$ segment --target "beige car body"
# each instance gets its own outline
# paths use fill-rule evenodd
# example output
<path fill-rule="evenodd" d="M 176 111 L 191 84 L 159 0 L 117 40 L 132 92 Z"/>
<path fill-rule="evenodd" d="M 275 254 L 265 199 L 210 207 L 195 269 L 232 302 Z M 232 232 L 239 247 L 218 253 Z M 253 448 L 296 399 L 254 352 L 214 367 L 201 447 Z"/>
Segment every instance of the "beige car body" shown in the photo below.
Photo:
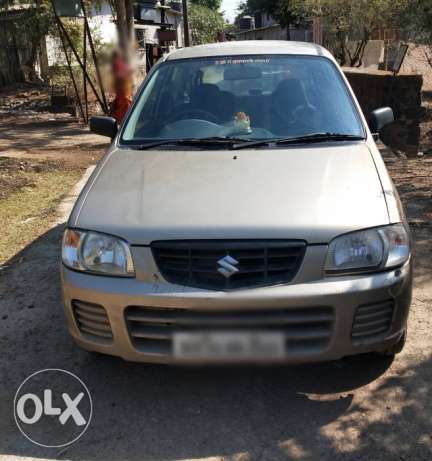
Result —
<path fill-rule="evenodd" d="M 120 237 L 130 244 L 136 274 L 134 278 L 117 278 L 78 272 L 61 266 L 65 311 L 70 333 L 76 342 L 85 349 L 121 357 L 126 360 L 162 363 L 182 363 L 187 361 L 174 356 L 171 336 L 189 321 L 218 323 L 226 313 L 231 313 L 232 326 L 247 328 L 249 318 L 260 322 L 267 315 L 287 314 L 283 326 L 294 339 L 282 361 L 290 363 L 337 359 L 348 355 L 389 349 L 404 336 L 411 297 L 411 261 L 396 269 L 361 275 L 325 276 L 324 267 L 329 242 L 341 234 L 405 221 L 399 198 L 352 90 L 341 72 L 362 120 L 367 135 L 364 141 L 302 145 L 268 150 L 264 157 L 263 150 L 251 149 L 238 151 L 234 160 L 232 151 L 158 150 L 139 151 L 120 147 L 117 137 L 83 189 L 68 222 L 68 227 L 102 232 Z M 304 257 L 296 274 L 291 282 L 236 290 L 209 290 L 174 284 L 165 279 L 156 262 L 151 246 L 154 241 L 282 240 L 301 240 L 307 242 Z M 164 60 L 188 59 L 196 57 L 260 54 L 306 54 L 323 56 L 335 62 L 330 53 L 317 45 L 289 42 L 236 42 L 184 48 L 169 55 Z M 352 329 L 357 316 L 370 316 L 371 328 L 375 319 L 390 311 L 389 329 L 376 335 L 353 336 Z M 158 329 L 141 340 L 131 334 L 132 322 L 143 321 L 142 331 L 147 331 L 152 318 L 162 326 L 171 321 L 168 333 Z M 99 321 L 107 335 L 92 334 L 92 316 Z M 86 332 L 77 318 L 77 310 L 91 323 Z M 310 321 L 315 322 L 316 328 L 307 330 Z"/>

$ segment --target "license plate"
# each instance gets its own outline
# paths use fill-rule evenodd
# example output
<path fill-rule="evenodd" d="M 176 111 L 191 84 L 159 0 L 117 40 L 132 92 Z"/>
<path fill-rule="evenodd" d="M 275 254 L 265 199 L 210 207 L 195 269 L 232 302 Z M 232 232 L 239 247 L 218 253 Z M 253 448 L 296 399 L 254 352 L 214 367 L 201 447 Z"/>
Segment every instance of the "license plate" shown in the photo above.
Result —
<path fill-rule="evenodd" d="M 207 332 L 193 333 L 180 332 L 173 335 L 173 348 L 174 356 L 179 359 L 220 360 L 249 360 L 282 359 L 285 355 L 285 343 L 283 334 L 275 332 Z"/>

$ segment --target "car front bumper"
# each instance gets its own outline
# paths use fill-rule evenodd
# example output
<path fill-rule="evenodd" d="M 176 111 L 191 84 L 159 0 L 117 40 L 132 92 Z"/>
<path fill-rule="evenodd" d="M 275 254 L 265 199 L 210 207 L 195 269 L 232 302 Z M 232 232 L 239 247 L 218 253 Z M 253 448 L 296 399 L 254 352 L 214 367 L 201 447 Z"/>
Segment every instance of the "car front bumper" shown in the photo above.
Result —
<path fill-rule="evenodd" d="M 259 326 L 260 319 L 267 326 L 267 317 L 280 320 L 280 328 L 277 320 L 272 320 L 271 331 L 282 331 L 286 336 L 286 349 L 284 358 L 272 360 L 294 363 L 334 360 L 345 356 L 374 351 L 385 350 L 397 342 L 405 331 L 411 298 L 412 280 L 411 262 L 407 262 L 402 268 L 370 275 L 330 277 L 308 282 L 301 281 L 301 277 L 291 284 L 227 292 L 201 290 L 152 281 L 139 275 L 134 279 L 98 276 L 75 272 L 62 266 L 62 282 L 65 311 L 70 333 L 78 345 L 87 350 L 118 356 L 126 360 L 170 364 L 180 364 L 188 361 L 176 357 L 173 352 L 172 335 L 194 326 L 203 324 L 203 318 L 208 320 L 206 327 L 211 327 L 228 313 L 231 324 L 237 331 Z M 135 336 L 136 324 L 140 333 Z M 100 318 L 104 319 L 100 329 Z"/>

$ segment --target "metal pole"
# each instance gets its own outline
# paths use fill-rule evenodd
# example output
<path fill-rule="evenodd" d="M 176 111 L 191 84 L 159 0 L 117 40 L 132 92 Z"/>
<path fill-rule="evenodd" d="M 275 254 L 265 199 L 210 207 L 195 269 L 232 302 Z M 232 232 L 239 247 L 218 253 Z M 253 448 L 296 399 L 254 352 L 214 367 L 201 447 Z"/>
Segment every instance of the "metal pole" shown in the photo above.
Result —
<path fill-rule="evenodd" d="M 188 9 L 187 0 L 182 0 L 183 17 L 184 37 L 184 46 L 189 48 L 190 44 L 189 28 L 188 15 Z"/>
<path fill-rule="evenodd" d="M 97 58 L 89 26 L 85 6 L 83 0 L 81 0 L 81 4 L 82 10 L 84 14 L 85 27 L 87 31 L 89 44 L 91 49 L 94 64 L 97 78 L 103 101 L 105 108 L 105 113 L 108 113 L 108 105 L 106 99 L 105 93 Z"/>
<path fill-rule="evenodd" d="M 70 47 L 78 63 L 85 74 L 86 77 L 88 82 L 104 113 L 108 113 L 105 105 L 98 93 L 94 85 L 87 72 L 84 68 L 83 64 L 77 52 L 73 46 L 73 45 L 69 36 L 63 25 L 60 20 L 59 24 Z"/>
<path fill-rule="evenodd" d="M 85 71 L 87 70 L 87 37 L 86 24 L 84 24 L 83 46 L 83 63 Z M 83 88 L 85 104 L 86 123 L 88 123 L 88 101 L 87 86 L 87 82 L 85 76 L 85 72 L 83 72 Z"/>
<path fill-rule="evenodd" d="M 54 2 L 55 1 L 51 0 L 53 11 L 57 21 L 57 24 L 67 41 L 73 53 L 85 76 L 90 86 L 104 113 L 108 113 L 107 109 L 100 97 L 83 64 L 77 52 L 74 47 L 72 42 L 57 13 Z M 60 36 L 63 43 L 63 37 L 61 33 Z"/>
<path fill-rule="evenodd" d="M 59 25 L 60 21 L 59 17 L 56 14 L 56 18 L 58 26 L 59 33 L 61 40 L 67 63 L 70 73 L 74 88 L 81 115 L 83 120 L 85 120 L 85 116 L 77 85 L 75 79 L 72 68 L 70 60 L 68 55 L 66 46 L 61 29 Z"/>

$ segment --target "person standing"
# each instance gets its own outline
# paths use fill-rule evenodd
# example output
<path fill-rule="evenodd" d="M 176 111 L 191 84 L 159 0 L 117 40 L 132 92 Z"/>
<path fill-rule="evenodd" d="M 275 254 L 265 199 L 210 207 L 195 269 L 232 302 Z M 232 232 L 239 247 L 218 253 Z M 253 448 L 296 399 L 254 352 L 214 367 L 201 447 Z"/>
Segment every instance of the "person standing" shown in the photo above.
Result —
<path fill-rule="evenodd" d="M 113 53 L 112 62 L 113 88 L 114 88 L 115 98 L 111 106 L 111 116 L 115 118 L 119 125 L 122 121 L 132 102 L 132 69 L 125 58 L 123 53 L 119 50 L 115 50 Z"/>

